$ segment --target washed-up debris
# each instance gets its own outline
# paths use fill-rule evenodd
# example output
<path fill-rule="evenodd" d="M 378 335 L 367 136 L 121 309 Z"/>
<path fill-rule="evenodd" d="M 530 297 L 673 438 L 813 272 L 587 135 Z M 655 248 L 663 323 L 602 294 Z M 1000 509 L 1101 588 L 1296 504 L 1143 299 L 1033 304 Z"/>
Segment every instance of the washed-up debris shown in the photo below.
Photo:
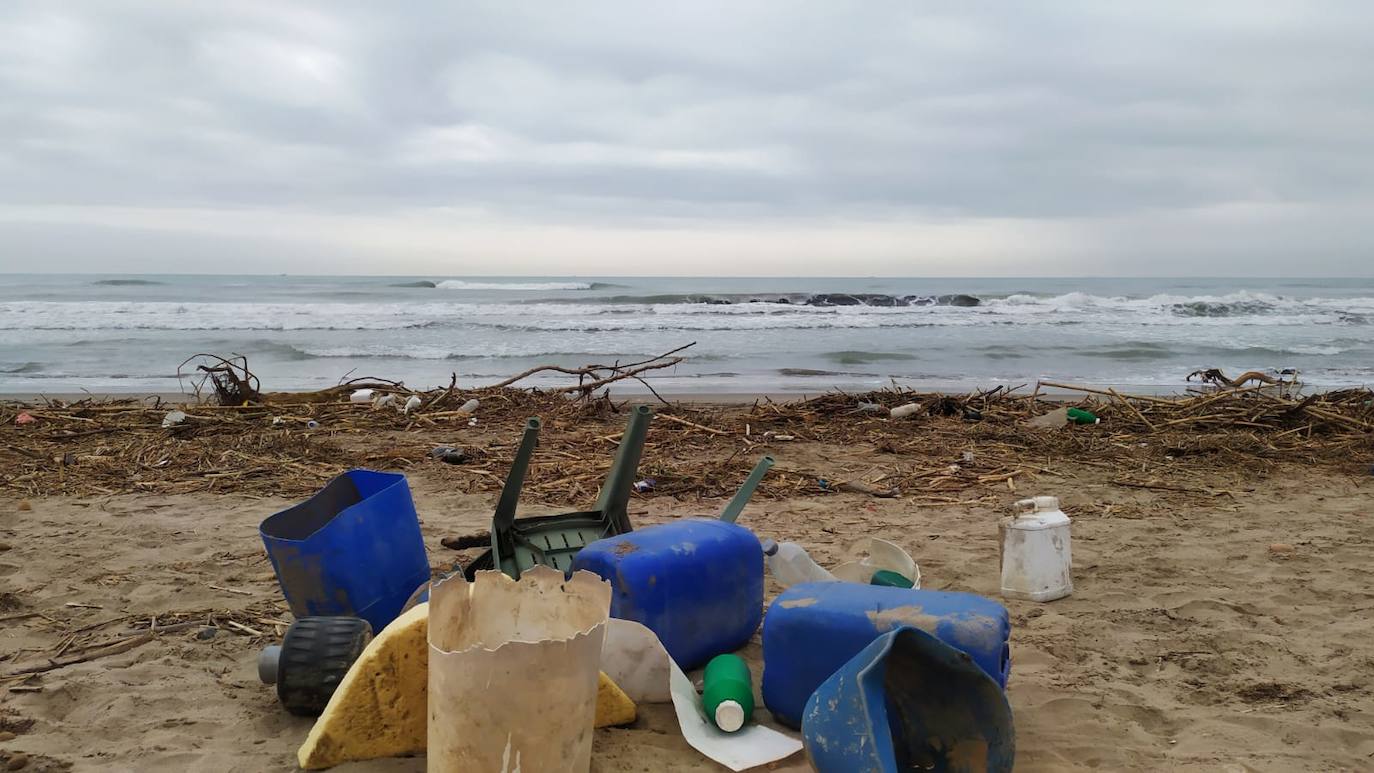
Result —
<path fill-rule="evenodd" d="M 889 414 L 892 419 L 900 419 L 915 415 L 924 407 L 919 403 L 914 402 L 892 408 Z"/>
<path fill-rule="evenodd" d="M 186 422 L 188 417 L 185 412 L 178 410 L 174 410 L 167 413 L 163 418 L 161 424 L 163 428 L 170 428 L 178 426 Z"/>
<path fill-rule="evenodd" d="M 430 458 L 435 459 L 450 464 L 464 464 L 468 459 L 468 454 L 461 448 L 450 446 L 438 446 L 431 450 L 429 454 Z"/>

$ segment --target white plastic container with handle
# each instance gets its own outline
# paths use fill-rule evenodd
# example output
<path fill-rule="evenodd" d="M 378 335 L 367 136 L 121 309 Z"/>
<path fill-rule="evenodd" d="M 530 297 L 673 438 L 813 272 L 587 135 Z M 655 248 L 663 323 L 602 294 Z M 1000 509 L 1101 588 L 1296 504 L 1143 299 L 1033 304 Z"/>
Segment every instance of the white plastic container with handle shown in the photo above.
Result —
<path fill-rule="evenodd" d="M 1051 496 L 1039 496 L 1015 503 L 1016 514 L 1003 519 L 1000 524 L 1001 594 L 1006 597 L 1046 603 L 1072 594 L 1070 520 L 1060 509 L 1059 499 Z"/>

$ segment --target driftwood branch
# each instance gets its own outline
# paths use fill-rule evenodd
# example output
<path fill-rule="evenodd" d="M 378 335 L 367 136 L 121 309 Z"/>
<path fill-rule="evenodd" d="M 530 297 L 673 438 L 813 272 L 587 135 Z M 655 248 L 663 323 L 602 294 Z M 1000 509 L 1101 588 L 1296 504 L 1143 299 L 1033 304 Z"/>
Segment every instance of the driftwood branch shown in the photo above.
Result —
<path fill-rule="evenodd" d="M 486 389 L 498 389 L 510 386 L 533 375 L 544 372 L 554 372 L 577 376 L 580 382 L 574 386 L 556 388 L 550 391 L 557 393 L 581 393 L 586 396 L 598 389 L 618 381 L 631 378 L 642 381 L 637 377 L 644 372 L 671 367 L 681 363 L 685 358 L 676 355 L 696 344 L 692 342 L 651 358 L 634 363 L 605 365 L 589 365 L 579 368 L 549 365 L 535 367 L 490 386 Z"/>

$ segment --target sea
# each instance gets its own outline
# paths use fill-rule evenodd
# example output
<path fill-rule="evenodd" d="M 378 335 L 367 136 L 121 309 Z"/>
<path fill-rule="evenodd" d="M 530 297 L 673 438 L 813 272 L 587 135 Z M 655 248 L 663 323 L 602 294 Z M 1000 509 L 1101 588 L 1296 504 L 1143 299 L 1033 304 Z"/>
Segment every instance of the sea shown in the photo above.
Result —
<path fill-rule="evenodd" d="M 455 374 L 460 388 L 487 385 L 541 364 L 569 367 L 642 361 L 689 344 L 681 365 L 644 374 L 649 385 L 664 395 L 782 394 L 869 390 L 891 386 L 946 390 L 1021 386 L 1047 380 L 1165 393 L 1187 389 L 1190 372 L 1213 367 L 1227 372 L 1296 370 L 1302 382 L 1321 389 L 1374 384 L 1374 279 L 890 278 L 648 278 L 121 275 L 0 274 L 0 393 L 171 392 L 190 390 L 191 380 L 178 376 L 178 366 L 193 354 L 243 355 L 265 390 L 310 390 L 358 377 L 381 377 L 417 388 L 447 385 Z M 547 387 L 576 381 L 565 374 L 542 373 L 521 384 Z M 630 380 L 616 385 L 616 394 L 644 393 L 646 386 Z"/>

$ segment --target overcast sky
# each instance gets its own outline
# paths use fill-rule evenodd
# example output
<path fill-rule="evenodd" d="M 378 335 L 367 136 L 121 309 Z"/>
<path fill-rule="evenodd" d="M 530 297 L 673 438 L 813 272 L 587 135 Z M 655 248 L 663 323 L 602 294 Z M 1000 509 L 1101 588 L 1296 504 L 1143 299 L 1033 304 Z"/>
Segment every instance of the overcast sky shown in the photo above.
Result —
<path fill-rule="evenodd" d="M 0 270 L 29 271 L 614 275 L 1374 275 L 1374 6 L 1365 0 L 1080 2 L 513 2 L 6 2 L 0 4 Z"/>

